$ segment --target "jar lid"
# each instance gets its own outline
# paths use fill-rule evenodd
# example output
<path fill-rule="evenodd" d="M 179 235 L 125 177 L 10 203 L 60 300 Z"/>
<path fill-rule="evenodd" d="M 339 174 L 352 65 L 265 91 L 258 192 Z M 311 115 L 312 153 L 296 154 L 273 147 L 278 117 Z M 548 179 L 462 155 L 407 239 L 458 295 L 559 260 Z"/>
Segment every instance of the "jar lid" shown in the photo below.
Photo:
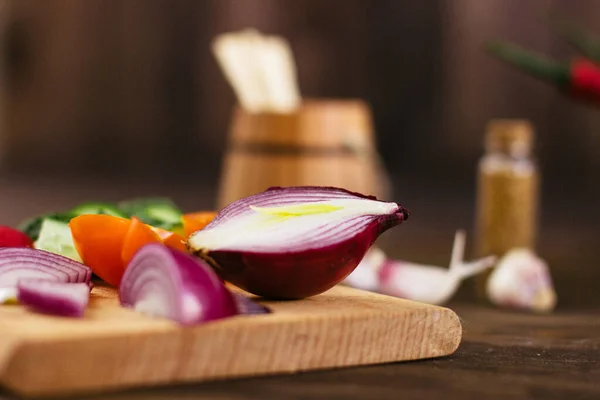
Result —
<path fill-rule="evenodd" d="M 486 128 L 485 147 L 487 151 L 500 151 L 515 156 L 525 156 L 529 154 L 533 145 L 534 133 L 534 128 L 530 121 L 523 119 L 494 119 L 489 122 Z"/>

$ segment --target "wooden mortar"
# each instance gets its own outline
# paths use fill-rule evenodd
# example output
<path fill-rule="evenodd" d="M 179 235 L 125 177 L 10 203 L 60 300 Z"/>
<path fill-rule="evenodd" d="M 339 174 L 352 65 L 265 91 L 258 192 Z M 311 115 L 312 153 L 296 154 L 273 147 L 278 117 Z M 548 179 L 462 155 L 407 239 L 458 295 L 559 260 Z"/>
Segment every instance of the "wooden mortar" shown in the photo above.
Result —
<path fill-rule="evenodd" d="M 217 205 L 221 208 L 241 198 L 263 191 L 272 186 L 297 186 L 304 185 L 335 186 L 384 199 L 389 197 L 388 181 L 376 150 L 370 106 L 360 100 L 315 99 L 305 100 L 293 113 L 250 113 L 238 106 L 234 110 L 230 127 L 227 151 L 223 163 Z"/>

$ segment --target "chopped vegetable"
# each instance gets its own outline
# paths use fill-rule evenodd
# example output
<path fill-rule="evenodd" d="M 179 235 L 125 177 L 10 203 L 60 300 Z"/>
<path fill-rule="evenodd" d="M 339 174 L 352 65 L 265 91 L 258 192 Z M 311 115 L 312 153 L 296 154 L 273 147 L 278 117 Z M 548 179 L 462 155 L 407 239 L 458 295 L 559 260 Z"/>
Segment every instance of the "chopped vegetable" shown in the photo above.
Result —
<path fill-rule="evenodd" d="M 397 203 L 379 201 L 375 197 L 358 194 L 342 189 L 326 187 L 275 187 L 261 193 L 236 201 L 225 208 L 203 229 L 192 234 L 188 240 L 189 248 L 213 265 L 222 278 L 253 294 L 269 298 L 292 299 L 307 297 L 326 291 L 341 281 L 354 270 L 377 237 L 383 232 L 407 219 L 409 212 Z"/>
<path fill-rule="evenodd" d="M 262 314 L 271 313 L 271 310 L 267 307 L 251 299 L 243 294 L 236 292 L 232 292 L 235 300 L 238 311 L 241 314 Z"/>
<path fill-rule="evenodd" d="M 17 228 L 28 236 L 34 241 L 38 240 L 40 231 L 43 223 L 46 220 L 50 220 L 62 222 L 67 223 L 76 215 L 69 212 L 63 213 L 52 213 L 34 217 L 26 220 L 21 223 Z"/>
<path fill-rule="evenodd" d="M 174 232 L 169 231 L 159 228 L 154 227 L 150 227 L 160 238 L 165 245 L 172 248 L 182 251 L 187 251 L 186 240 L 184 237 Z"/>
<path fill-rule="evenodd" d="M 68 223 L 48 218 L 42 220 L 41 228 L 39 232 L 39 236 L 34 245 L 35 248 L 44 250 L 64 256 L 80 262 L 82 261 L 76 249 Z"/>
<path fill-rule="evenodd" d="M 111 285 L 118 286 L 124 272 L 123 255 L 123 245 L 131 226 L 131 220 L 107 215 L 95 215 L 89 214 L 73 218 L 69 223 L 76 249 L 84 263 L 90 267 L 97 276 Z"/>
<path fill-rule="evenodd" d="M 121 250 L 123 271 L 138 250 L 147 244 L 154 243 L 162 243 L 162 241 L 158 234 L 152 230 L 152 228 L 142 222 L 136 217 L 132 217 L 129 230 L 124 239 Z"/>
<path fill-rule="evenodd" d="M 10 227 L 4 226 L 0 226 L 0 248 L 5 247 L 33 247 L 33 242 L 30 237 L 18 230 Z"/>
<path fill-rule="evenodd" d="M 232 294 L 208 265 L 200 260 L 184 253 L 159 244 L 148 244 L 138 251 L 127 267 L 119 289 L 120 302 L 123 306 L 131 308 L 147 315 L 170 319 L 184 325 L 190 325 L 232 316 L 239 313 L 237 304 Z"/>
<path fill-rule="evenodd" d="M 186 250 L 185 238 L 175 233 L 147 225 L 136 217 L 128 219 L 106 215 L 95 215 L 91 214 L 77 217 L 70 221 L 70 225 L 76 249 L 86 265 L 90 266 L 96 275 L 112 285 L 118 286 L 127 264 L 138 250 L 145 245 L 151 243 L 162 243 L 172 248 L 184 251 Z"/>
<path fill-rule="evenodd" d="M 30 218 L 21 223 L 18 228 L 27 235 L 35 242 L 38 238 L 41 227 L 44 220 L 52 220 L 67 223 L 72 219 L 78 216 L 91 214 L 100 215 L 107 215 L 124 218 L 137 217 L 143 222 L 152 226 L 158 227 L 169 230 L 179 231 L 183 232 L 183 228 L 181 216 L 181 212 L 171 200 L 164 198 L 142 198 L 124 201 L 118 204 L 103 202 L 88 202 L 80 204 L 67 211 L 48 213 Z"/>
<path fill-rule="evenodd" d="M 28 306 L 37 311 L 42 313 L 61 316 L 74 317 L 82 317 L 89 301 L 90 289 L 88 285 L 84 283 L 68 283 L 44 280 L 28 279 L 18 281 L 17 290 L 17 298 L 19 303 Z"/>
<path fill-rule="evenodd" d="M 203 228 L 207 225 L 214 219 L 218 212 L 208 211 L 204 212 L 187 213 L 182 216 L 184 232 L 187 238 L 193 233 Z"/>
<path fill-rule="evenodd" d="M 125 218 L 128 216 L 120 210 L 114 204 L 106 203 L 90 202 L 88 203 L 84 203 L 74 207 L 71 211 L 75 216 L 91 214 L 108 215 Z"/>
<path fill-rule="evenodd" d="M 525 248 L 515 248 L 504 255 L 489 277 L 486 289 L 489 300 L 498 307 L 512 308 L 542 313 L 553 311 L 557 302 L 557 298 L 550 272 L 546 263 L 530 250 Z"/>
<path fill-rule="evenodd" d="M 118 204 L 119 209 L 127 215 L 131 217 L 135 216 L 145 223 L 149 225 L 167 230 L 176 231 L 182 229 L 182 213 L 178 208 L 171 200 L 164 198 L 144 198 L 142 199 L 134 199 L 122 202 Z"/>
<path fill-rule="evenodd" d="M 28 248 L 0 248 L 0 288 L 5 287 L 15 287 L 19 280 L 29 278 L 51 280 L 69 283 L 85 283 L 89 285 L 92 273 L 91 269 L 87 266 L 68 258 L 56 254 L 41 250 Z"/>

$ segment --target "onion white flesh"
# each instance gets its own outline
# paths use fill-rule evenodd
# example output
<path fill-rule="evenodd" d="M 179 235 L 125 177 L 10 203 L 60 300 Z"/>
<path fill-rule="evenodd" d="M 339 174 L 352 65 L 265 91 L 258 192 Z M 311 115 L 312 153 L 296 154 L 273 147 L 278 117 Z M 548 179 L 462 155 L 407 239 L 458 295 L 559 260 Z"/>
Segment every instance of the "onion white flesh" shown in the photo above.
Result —
<path fill-rule="evenodd" d="M 240 313 L 233 295 L 210 267 L 203 261 L 184 253 L 159 244 L 148 244 L 138 251 L 127 267 L 119 288 L 120 301 L 123 306 L 131 308 L 150 316 L 166 318 L 177 322 L 183 325 L 191 325 L 232 316 Z"/>
<path fill-rule="evenodd" d="M 85 265 L 71 259 L 56 254 L 41 250 L 28 248 L 0 248 L 0 288 L 7 287 L 15 287 L 21 279 L 37 279 L 50 280 L 68 283 L 83 283 L 90 284 L 92 273 L 91 269 Z"/>
<path fill-rule="evenodd" d="M 25 305 L 41 313 L 69 317 L 83 317 L 84 313 L 89 301 L 90 291 L 88 284 L 84 283 L 68 283 L 35 279 L 23 279 L 18 282 L 17 289 L 17 299 L 20 304 Z"/>
<path fill-rule="evenodd" d="M 397 203 L 380 201 L 373 197 L 351 192 L 343 189 L 327 187 L 276 187 L 232 203 L 221 211 L 209 225 L 189 237 L 188 246 L 201 257 L 209 261 L 224 279 L 254 294 L 265 297 L 284 299 L 302 298 L 320 293 L 340 282 L 356 267 L 376 238 L 383 232 L 407 219 L 409 212 Z"/>

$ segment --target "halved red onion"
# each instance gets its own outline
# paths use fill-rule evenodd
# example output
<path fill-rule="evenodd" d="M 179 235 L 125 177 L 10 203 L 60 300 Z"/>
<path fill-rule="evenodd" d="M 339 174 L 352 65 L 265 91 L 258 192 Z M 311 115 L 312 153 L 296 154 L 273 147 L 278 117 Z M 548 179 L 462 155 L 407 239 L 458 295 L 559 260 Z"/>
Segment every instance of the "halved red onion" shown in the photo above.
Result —
<path fill-rule="evenodd" d="M 68 283 L 36 279 L 21 279 L 17 285 L 17 299 L 20 304 L 28 306 L 37 311 L 42 313 L 60 316 L 73 317 L 82 317 L 88 304 L 90 293 L 90 289 L 87 283 Z"/>
<path fill-rule="evenodd" d="M 149 244 L 139 250 L 128 265 L 122 279 L 119 289 L 120 302 L 123 306 L 131 308 L 148 315 L 170 319 L 184 325 L 190 325 L 232 316 L 239 313 L 236 302 L 232 294 L 210 267 L 202 261 L 180 251 L 172 249 L 160 244 Z"/>
<path fill-rule="evenodd" d="M 380 234 L 407 219 L 410 213 L 400 205 L 338 188 L 305 186 L 301 187 L 275 187 L 232 203 L 221 211 L 209 225 L 189 236 L 188 245 L 199 257 L 207 260 L 217 271 L 222 278 L 256 295 L 280 299 L 295 299 L 315 295 L 330 289 L 351 273 Z"/>
<path fill-rule="evenodd" d="M 91 269 L 85 265 L 63 256 L 42 250 L 29 248 L 0 248 L 0 288 L 5 287 L 15 287 L 21 279 L 40 279 L 56 281 L 68 283 L 83 283 L 90 284 L 92 273 Z"/>

